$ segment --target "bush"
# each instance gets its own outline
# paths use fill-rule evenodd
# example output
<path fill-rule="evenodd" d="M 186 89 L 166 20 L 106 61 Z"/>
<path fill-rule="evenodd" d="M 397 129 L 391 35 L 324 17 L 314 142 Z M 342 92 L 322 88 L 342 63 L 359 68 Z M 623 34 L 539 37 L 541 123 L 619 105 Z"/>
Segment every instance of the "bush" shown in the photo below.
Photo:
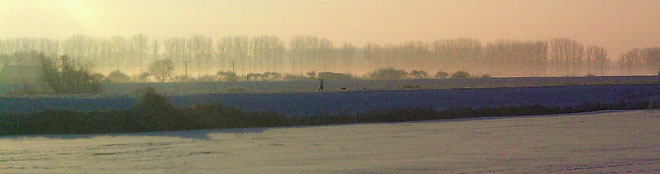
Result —
<path fill-rule="evenodd" d="M 267 81 L 268 80 L 275 81 L 277 80 L 281 80 L 282 78 L 282 74 L 275 72 L 266 72 L 263 74 Z"/>
<path fill-rule="evenodd" d="M 219 80 L 228 81 L 238 81 L 238 76 L 233 72 L 228 71 L 224 72 L 225 71 L 220 71 L 215 74 L 218 76 Z"/>
<path fill-rule="evenodd" d="M 158 112 L 162 111 L 171 112 L 174 108 L 173 106 L 168 103 L 165 97 L 156 92 L 156 90 L 152 87 L 146 87 L 146 88 L 139 90 L 138 91 L 142 93 L 140 100 L 141 101 L 132 108 L 136 110 L 148 112 Z"/>
<path fill-rule="evenodd" d="M 156 60 L 150 64 L 148 69 L 150 74 L 154 76 L 158 81 L 163 82 L 164 82 L 172 78 L 174 71 L 174 63 L 169 59 L 158 59 L 160 60 Z"/>
<path fill-rule="evenodd" d="M 445 72 L 441 71 L 438 71 L 435 75 L 434 77 L 437 78 L 445 78 L 449 77 L 449 74 Z"/>
<path fill-rule="evenodd" d="M 180 118 L 176 112 L 175 108 L 169 103 L 165 97 L 157 93 L 155 89 L 151 87 L 147 87 L 142 91 L 143 93 L 138 104 L 135 105 L 132 109 L 133 112 L 136 112 L 137 117 L 135 119 L 139 120 L 140 126 L 144 128 L 157 130 L 176 129 L 181 129 L 181 124 L 183 123 Z"/>
<path fill-rule="evenodd" d="M 414 70 L 409 74 L 414 78 L 419 79 L 428 78 L 428 73 L 422 70 Z"/>
<path fill-rule="evenodd" d="M 94 93 L 101 93 L 101 81 L 102 75 L 92 74 L 89 70 L 87 65 L 77 64 L 69 59 L 66 55 L 61 57 L 62 62 L 61 66 L 57 64 L 50 59 L 43 56 L 39 57 L 39 62 L 41 70 L 41 81 L 45 84 L 54 92 L 60 94 Z"/>
<path fill-rule="evenodd" d="M 305 81 L 316 80 L 313 78 L 307 77 L 307 76 L 292 74 L 286 74 L 283 78 L 283 80 L 288 81 Z"/>
<path fill-rule="evenodd" d="M 142 72 L 142 73 L 135 75 L 132 76 L 131 79 L 136 82 L 148 82 L 150 79 L 151 74 L 148 72 Z"/>
<path fill-rule="evenodd" d="M 266 76 L 262 75 L 264 74 L 254 73 L 249 73 L 245 76 L 248 78 L 245 78 L 249 81 L 250 80 L 266 80 Z"/>
<path fill-rule="evenodd" d="M 468 72 L 464 71 L 458 71 L 454 73 L 451 76 L 451 78 L 462 78 L 460 79 L 470 78 L 470 74 Z"/>
<path fill-rule="evenodd" d="M 375 71 L 368 74 L 368 77 L 372 79 L 382 80 L 391 79 L 402 79 L 407 77 L 408 73 L 403 70 L 398 70 L 391 67 L 387 68 L 379 69 Z"/>
<path fill-rule="evenodd" d="M 338 73 L 328 72 L 319 72 L 317 75 L 318 79 L 329 80 L 352 80 L 356 78 L 349 74 Z"/>
<path fill-rule="evenodd" d="M 109 75 L 105 78 L 111 82 L 118 83 L 123 83 L 128 82 L 130 81 L 130 77 L 127 75 L 118 70 L 115 70 L 108 74 Z"/>
<path fill-rule="evenodd" d="M 312 71 L 310 72 L 305 73 L 305 75 L 311 79 L 315 79 L 317 74 L 315 73 L 317 72 Z"/>

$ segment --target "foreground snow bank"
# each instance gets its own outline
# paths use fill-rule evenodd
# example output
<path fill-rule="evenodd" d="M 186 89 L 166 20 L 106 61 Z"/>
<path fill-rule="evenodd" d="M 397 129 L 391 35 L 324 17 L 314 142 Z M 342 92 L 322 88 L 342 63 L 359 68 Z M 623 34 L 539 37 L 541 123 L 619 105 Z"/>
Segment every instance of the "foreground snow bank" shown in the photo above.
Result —
<path fill-rule="evenodd" d="M 516 118 L 395 123 L 363 124 L 285 128 L 243 129 L 165 132 L 80 136 L 61 135 L 55 136 L 17 136 L 0 138 L 0 173 L 230 173 L 463 173 L 606 173 L 613 172 L 660 173 L 660 133 L 657 128 L 660 123 L 660 113 L 649 111 L 629 111 L 566 115 L 546 117 L 520 117 Z"/>

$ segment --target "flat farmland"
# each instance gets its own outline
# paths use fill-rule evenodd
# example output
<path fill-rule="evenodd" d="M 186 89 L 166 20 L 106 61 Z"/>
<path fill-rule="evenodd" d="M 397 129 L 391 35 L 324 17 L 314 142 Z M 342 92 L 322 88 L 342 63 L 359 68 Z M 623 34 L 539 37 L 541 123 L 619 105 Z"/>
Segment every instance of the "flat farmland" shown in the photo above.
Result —
<path fill-rule="evenodd" d="M 199 104 L 220 103 L 248 111 L 271 111 L 296 116 L 343 113 L 354 113 L 372 110 L 383 110 L 399 108 L 422 107 L 432 108 L 440 110 L 459 106 L 470 107 L 479 107 L 488 106 L 493 107 L 537 104 L 542 105 L 574 106 L 586 103 L 597 103 L 608 104 L 656 101 L 660 96 L 660 85 L 652 84 L 629 85 L 598 85 L 574 86 L 522 87 L 481 88 L 469 89 L 368 90 L 364 91 L 326 92 L 269 93 L 211 94 L 171 95 L 166 97 L 174 106 L 183 107 Z M 111 96 L 102 95 L 98 96 L 53 96 L 31 97 L 0 97 L 0 111 L 13 113 L 18 112 L 31 112 L 46 109 L 66 109 L 80 111 L 119 110 L 125 110 L 129 109 L 138 102 L 137 96 L 125 95 Z"/>

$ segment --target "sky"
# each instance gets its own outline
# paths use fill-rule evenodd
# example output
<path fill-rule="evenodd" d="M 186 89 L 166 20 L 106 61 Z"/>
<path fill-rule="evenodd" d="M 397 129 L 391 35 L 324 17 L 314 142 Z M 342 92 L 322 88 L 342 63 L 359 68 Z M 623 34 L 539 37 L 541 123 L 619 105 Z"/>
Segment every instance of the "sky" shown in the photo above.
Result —
<path fill-rule="evenodd" d="M 337 44 L 345 42 L 361 45 L 369 42 L 395 44 L 413 40 L 429 42 L 436 40 L 465 37 L 478 39 L 485 43 L 502 39 L 515 40 L 548 40 L 555 37 L 563 37 L 576 40 L 586 45 L 604 46 L 610 52 L 610 58 L 617 59 L 619 54 L 629 49 L 660 46 L 660 0 L 514 0 L 362 0 L 253 0 L 249 1 L 235 0 L 100 0 L 86 1 L 64 0 L 0 0 L 0 38 L 41 37 L 60 39 L 76 34 L 84 34 L 96 37 L 107 37 L 117 35 L 127 36 L 140 33 L 156 38 L 183 37 L 195 34 L 203 34 L 216 38 L 239 35 L 251 36 L 275 35 L 287 40 L 297 35 L 312 35 L 332 40 Z"/>

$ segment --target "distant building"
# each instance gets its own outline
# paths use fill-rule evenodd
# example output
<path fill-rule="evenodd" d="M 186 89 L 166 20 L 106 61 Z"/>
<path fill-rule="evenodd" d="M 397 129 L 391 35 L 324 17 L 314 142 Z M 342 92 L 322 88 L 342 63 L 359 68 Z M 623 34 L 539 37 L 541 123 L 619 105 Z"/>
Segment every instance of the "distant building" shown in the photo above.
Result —
<path fill-rule="evenodd" d="M 41 71 L 38 65 L 5 65 L 0 67 L 0 83 L 7 84 L 30 83 L 35 83 L 39 81 L 40 71 Z"/>

